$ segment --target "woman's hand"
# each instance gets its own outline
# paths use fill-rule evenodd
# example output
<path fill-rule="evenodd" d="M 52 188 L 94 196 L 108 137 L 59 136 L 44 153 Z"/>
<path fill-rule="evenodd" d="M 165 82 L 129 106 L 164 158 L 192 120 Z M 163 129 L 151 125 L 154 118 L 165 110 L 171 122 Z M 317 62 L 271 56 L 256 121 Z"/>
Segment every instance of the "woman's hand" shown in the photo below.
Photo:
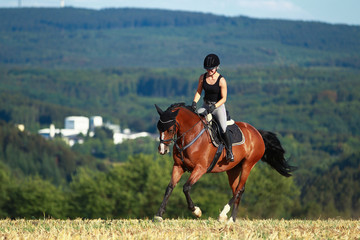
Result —
<path fill-rule="evenodd" d="M 192 105 L 191 107 L 194 112 L 196 111 L 197 105 L 195 104 L 198 104 L 194 101 L 193 100 Z"/>
<path fill-rule="evenodd" d="M 216 109 L 216 108 L 215 104 L 211 103 L 210 105 L 209 103 L 209 110 L 208 108 L 210 114 L 211 113 Z"/>

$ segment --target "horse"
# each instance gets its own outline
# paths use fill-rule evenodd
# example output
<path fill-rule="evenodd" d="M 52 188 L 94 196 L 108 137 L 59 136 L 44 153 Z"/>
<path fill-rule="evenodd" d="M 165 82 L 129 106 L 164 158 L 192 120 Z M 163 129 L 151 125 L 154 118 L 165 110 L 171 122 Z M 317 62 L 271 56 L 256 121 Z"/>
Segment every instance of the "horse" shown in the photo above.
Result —
<path fill-rule="evenodd" d="M 289 165 L 288 161 L 284 156 L 285 152 L 276 134 L 266 131 L 258 130 L 249 124 L 244 122 L 234 122 L 242 131 L 245 141 L 243 144 L 233 147 L 234 161 L 229 163 L 226 158 L 226 149 L 222 152 L 216 164 L 212 164 L 213 158 L 217 151 L 217 147 L 213 145 L 211 140 L 207 121 L 201 116 L 183 103 L 173 104 L 164 111 L 155 104 L 157 111 L 160 116 L 157 126 L 160 136 L 160 142 L 158 147 L 158 151 L 162 156 L 170 151 L 170 144 L 174 143 L 173 150 L 173 157 L 174 163 L 170 182 L 166 189 L 164 197 L 159 209 L 153 219 L 157 221 L 161 221 L 169 198 L 173 190 L 183 175 L 188 170 L 191 174 L 183 187 L 183 191 L 187 201 L 188 208 L 198 219 L 202 214 L 201 209 L 197 206 L 195 206 L 190 196 L 190 191 L 192 187 L 206 172 L 217 173 L 226 171 L 228 178 L 229 184 L 232 190 L 232 197 L 224 207 L 219 216 L 219 221 L 224 221 L 235 222 L 240 201 L 245 189 L 245 184 L 252 169 L 257 162 L 261 159 L 285 177 L 290 177 L 292 172 L 295 168 Z M 231 216 L 228 221 L 227 215 L 232 208 Z"/>

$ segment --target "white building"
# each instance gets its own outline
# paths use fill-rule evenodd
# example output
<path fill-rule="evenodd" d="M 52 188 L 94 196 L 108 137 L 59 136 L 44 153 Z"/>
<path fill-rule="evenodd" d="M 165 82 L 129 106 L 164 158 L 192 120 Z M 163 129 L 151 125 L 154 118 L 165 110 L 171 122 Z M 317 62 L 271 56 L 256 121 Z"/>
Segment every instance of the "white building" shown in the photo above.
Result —
<path fill-rule="evenodd" d="M 80 134 L 87 135 L 87 134 L 89 130 L 89 118 L 81 116 L 70 116 L 65 118 L 65 128 L 63 129 L 56 129 L 53 123 L 50 126 L 50 128 L 44 129 L 39 130 L 38 133 L 46 138 L 51 139 L 52 139 L 57 135 L 61 135 L 62 138 L 71 146 L 72 146 L 76 143 L 82 143 L 83 139 L 79 138 L 78 135 Z"/>
<path fill-rule="evenodd" d="M 119 125 L 110 123 L 111 122 L 106 122 L 104 125 L 104 127 L 110 130 L 114 133 L 120 133 L 121 130 Z"/>
<path fill-rule="evenodd" d="M 90 125 L 89 136 L 92 137 L 95 135 L 95 128 L 100 127 L 104 126 L 103 125 L 103 118 L 100 116 L 92 116 L 90 119 Z"/>
<path fill-rule="evenodd" d="M 103 118 L 100 116 L 92 116 L 90 119 L 90 128 L 92 129 L 98 127 L 102 127 L 103 125 Z"/>
<path fill-rule="evenodd" d="M 70 116 L 65 118 L 65 129 L 56 129 L 53 123 L 50 126 L 50 128 L 44 129 L 39 130 L 38 133 L 48 139 L 53 139 L 56 135 L 60 135 L 71 147 L 76 143 L 84 143 L 83 139 L 78 135 L 82 133 L 85 137 L 88 133 L 90 137 L 94 137 L 95 127 L 105 127 L 113 132 L 113 138 L 114 144 L 121 144 L 125 140 L 129 140 L 138 138 L 143 137 L 151 137 L 151 134 L 147 132 L 131 133 L 130 129 L 125 129 L 122 133 L 119 125 L 112 124 L 108 122 L 104 124 L 101 116 L 92 116 L 90 119 L 86 117 L 80 116 Z"/>
<path fill-rule="evenodd" d="M 131 129 L 124 129 L 123 133 L 118 132 L 113 134 L 114 145 L 115 144 L 120 144 L 125 140 L 130 140 L 142 137 L 147 137 L 151 136 L 150 133 L 146 132 L 133 133 L 133 135 L 130 130 Z"/>
<path fill-rule="evenodd" d="M 89 130 L 89 118 L 81 116 L 70 116 L 65 118 L 65 129 L 70 130 L 74 130 L 80 132 L 77 134 L 81 133 L 86 136 Z"/>

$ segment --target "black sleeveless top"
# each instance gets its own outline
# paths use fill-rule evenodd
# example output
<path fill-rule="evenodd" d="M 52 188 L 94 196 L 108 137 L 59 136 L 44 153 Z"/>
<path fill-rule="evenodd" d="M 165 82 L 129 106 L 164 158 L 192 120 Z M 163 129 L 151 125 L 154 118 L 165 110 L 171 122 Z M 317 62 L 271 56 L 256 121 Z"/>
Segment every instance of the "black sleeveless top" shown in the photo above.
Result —
<path fill-rule="evenodd" d="M 205 92 L 204 100 L 208 102 L 218 102 L 221 98 L 221 90 L 219 85 L 220 83 L 220 79 L 223 77 L 220 74 L 215 84 L 211 85 L 206 82 L 206 72 L 203 76 L 203 88 Z"/>

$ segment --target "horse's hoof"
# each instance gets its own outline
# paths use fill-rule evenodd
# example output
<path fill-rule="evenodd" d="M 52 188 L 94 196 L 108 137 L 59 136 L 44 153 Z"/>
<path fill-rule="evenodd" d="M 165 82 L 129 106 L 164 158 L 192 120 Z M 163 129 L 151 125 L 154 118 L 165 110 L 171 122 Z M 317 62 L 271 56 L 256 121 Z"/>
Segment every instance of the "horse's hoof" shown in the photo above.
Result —
<path fill-rule="evenodd" d="M 195 210 L 193 212 L 194 215 L 199 218 L 202 216 L 202 212 L 200 208 L 196 206 L 195 205 Z"/>
<path fill-rule="evenodd" d="M 159 216 L 154 216 L 153 222 L 162 222 L 163 220 L 163 218 Z"/>
<path fill-rule="evenodd" d="M 230 217 L 228 221 L 227 220 L 227 224 L 231 224 L 230 225 L 234 223 L 235 221 L 234 222 L 233 217 Z"/>
<path fill-rule="evenodd" d="M 219 215 L 218 221 L 221 222 L 226 222 L 227 220 L 227 216 L 225 215 Z"/>

